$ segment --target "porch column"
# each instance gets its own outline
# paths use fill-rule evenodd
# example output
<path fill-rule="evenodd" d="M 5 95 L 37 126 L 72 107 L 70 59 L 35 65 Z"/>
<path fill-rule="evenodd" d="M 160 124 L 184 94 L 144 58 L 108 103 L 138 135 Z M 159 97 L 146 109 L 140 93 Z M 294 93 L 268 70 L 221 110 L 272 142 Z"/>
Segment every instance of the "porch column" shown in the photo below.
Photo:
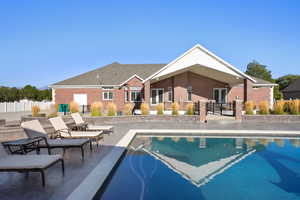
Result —
<path fill-rule="evenodd" d="M 248 79 L 244 79 L 244 103 L 247 101 L 252 100 L 252 99 L 253 83 Z"/>
<path fill-rule="evenodd" d="M 144 102 L 149 104 L 150 102 L 150 80 L 149 80 L 145 82 L 144 85 Z"/>

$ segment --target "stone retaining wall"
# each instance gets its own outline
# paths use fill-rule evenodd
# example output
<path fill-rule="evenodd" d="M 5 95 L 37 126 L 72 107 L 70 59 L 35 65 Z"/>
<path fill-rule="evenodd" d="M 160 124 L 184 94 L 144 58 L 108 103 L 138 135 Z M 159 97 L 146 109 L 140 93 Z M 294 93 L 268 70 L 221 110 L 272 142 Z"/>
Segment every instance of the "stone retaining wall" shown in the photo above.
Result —
<path fill-rule="evenodd" d="M 181 116 L 157 115 L 134 115 L 132 116 L 117 116 L 111 117 L 107 116 L 99 117 L 84 117 L 84 120 L 92 124 L 102 124 L 106 123 L 110 124 L 124 122 L 136 122 L 155 121 L 175 121 L 173 122 L 180 121 L 187 121 L 199 122 L 200 120 L 199 116 L 197 115 L 185 116 Z"/>
<path fill-rule="evenodd" d="M 0 126 L 4 126 L 6 124 L 6 120 L 4 119 L 0 119 Z"/>
<path fill-rule="evenodd" d="M 257 122 L 270 123 L 289 122 L 289 123 L 298 122 L 299 124 L 300 120 L 300 115 L 242 115 L 242 121 L 245 122 Z"/>

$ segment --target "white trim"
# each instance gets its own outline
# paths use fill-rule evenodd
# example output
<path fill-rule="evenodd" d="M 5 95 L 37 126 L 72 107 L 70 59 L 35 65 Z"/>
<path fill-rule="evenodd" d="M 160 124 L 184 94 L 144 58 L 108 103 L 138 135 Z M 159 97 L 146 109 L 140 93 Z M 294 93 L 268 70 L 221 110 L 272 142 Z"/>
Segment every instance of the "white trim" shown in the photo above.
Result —
<path fill-rule="evenodd" d="M 164 88 L 151 88 L 150 93 L 150 105 L 154 105 L 152 106 L 160 104 L 159 103 L 159 96 L 157 92 L 156 99 L 157 103 L 155 104 L 152 103 L 152 91 L 154 90 L 158 90 L 156 91 L 161 90 L 163 91 L 162 94 L 162 96 L 163 102 L 160 103 L 163 103 L 164 101 L 164 92 Z"/>
<path fill-rule="evenodd" d="M 156 72 L 148 77 L 143 81 L 143 83 L 147 81 L 166 69 L 170 66 L 175 63 L 180 59 L 184 57 L 184 56 L 188 54 L 192 51 L 197 48 L 204 52 L 215 59 L 216 60 L 222 64 L 226 65 L 228 68 L 235 72 L 243 77 L 244 77 L 250 80 L 254 83 L 256 83 L 256 80 L 255 80 L 249 76 L 239 70 L 230 64 L 214 54 L 199 44 L 196 44 L 195 46 L 190 49 L 174 60 Z"/>
<path fill-rule="evenodd" d="M 143 82 L 143 79 L 136 74 L 135 74 L 129 78 L 125 81 L 118 86 L 121 86 L 123 85 L 135 77 L 139 79 Z"/>
<path fill-rule="evenodd" d="M 114 98 L 114 93 L 111 89 L 107 89 L 107 90 L 102 91 L 102 100 L 105 101 L 112 101 Z M 104 93 L 108 93 L 106 92 L 112 92 L 112 99 L 105 99 L 104 97 Z M 109 98 L 109 95 L 108 96 Z"/>
<path fill-rule="evenodd" d="M 266 87 L 273 87 L 279 85 L 277 84 L 269 83 L 271 84 L 253 84 L 253 86 L 257 86 Z"/>

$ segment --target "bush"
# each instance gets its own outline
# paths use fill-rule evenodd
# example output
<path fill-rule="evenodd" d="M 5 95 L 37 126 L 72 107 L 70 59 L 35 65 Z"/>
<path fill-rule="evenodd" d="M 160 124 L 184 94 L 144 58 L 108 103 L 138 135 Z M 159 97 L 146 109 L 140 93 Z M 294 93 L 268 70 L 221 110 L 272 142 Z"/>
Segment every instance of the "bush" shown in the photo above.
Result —
<path fill-rule="evenodd" d="M 176 102 L 175 102 L 171 104 L 172 111 L 172 115 L 178 115 L 179 113 L 179 104 Z"/>
<path fill-rule="evenodd" d="M 289 108 L 290 114 L 294 115 L 298 115 L 299 113 L 299 100 L 290 100 L 289 103 Z"/>
<path fill-rule="evenodd" d="M 33 105 L 31 109 L 32 113 L 32 117 L 38 117 L 39 115 L 40 109 L 41 108 L 37 105 L 34 106 Z"/>
<path fill-rule="evenodd" d="M 156 107 L 157 113 L 157 115 L 163 115 L 164 113 L 163 114 L 164 110 L 164 104 L 163 103 L 159 103 Z"/>
<path fill-rule="evenodd" d="M 79 104 L 77 102 L 73 101 L 69 103 L 69 108 L 71 113 L 75 113 L 79 112 Z"/>
<path fill-rule="evenodd" d="M 268 101 L 261 101 L 259 104 L 259 112 L 261 115 L 265 115 L 269 114 L 269 106 Z"/>
<path fill-rule="evenodd" d="M 253 115 L 254 114 L 253 109 L 254 111 L 254 102 L 252 101 L 246 101 L 245 104 L 245 110 L 247 115 Z"/>
<path fill-rule="evenodd" d="M 132 115 L 132 110 L 133 112 L 134 105 L 130 103 L 126 103 L 128 104 L 125 104 L 123 112 L 124 115 Z"/>
<path fill-rule="evenodd" d="M 56 117 L 57 116 L 58 108 L 58 104 L 50 104 L 49 109 L 48 116 L 49 118 Z"/>
<path fill-rule="evenodd" d="M 109 103 L 107 106 L 107 115 L 110 116 L 115 116 L 116 114 L 117 109 L 115 104 L 113 103 Z"/>
<path fill-rule="evenodd" d="M 194 115 L 194 104 L 192 103 L 190 103 L 186 105 L 186 115 Z"/>
<path fill-rule="evenodd" d="M 103 106 L 102 102 L 98 101 L 99 102 L 95 102 L 91 104 L 91 116 L 102 116 L 102 112 Z"/>
<path fill-rule="evenodd" d="M 149 115 L 149 111 L 150 109 L 148 104 L 146 103 L 142 103 L 140 107 L 141 111 L 141 114 L 144 115 Z"/>
<path fill-rule="evenodd" d="M 281 115 L 284 114 L 285 102 L 286 101 L 281 100 L 277 100 L 279 101 L 276 101 L 273 107 L 274 113 L 275 114 Z"/>

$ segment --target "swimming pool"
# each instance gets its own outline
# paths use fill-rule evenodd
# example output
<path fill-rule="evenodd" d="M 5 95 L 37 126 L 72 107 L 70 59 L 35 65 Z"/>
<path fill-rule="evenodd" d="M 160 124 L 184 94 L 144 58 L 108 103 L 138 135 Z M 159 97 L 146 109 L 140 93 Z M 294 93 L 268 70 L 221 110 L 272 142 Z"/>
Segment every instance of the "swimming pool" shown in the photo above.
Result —
<path fill-rule="evenodd" d="M 149 200 L 170 199 L 225 199 L 229 200 L 242 199 L 300 199 L 300 147 L 300 139 L 244 138 L 216 138 L 194 137 L 146 137 L 144 136 L 135 138 L 130 145 L 126 154 L 105 188 L 103 193 L 97 195 L 94 199 L 112 200 L 117 199 L 145 199 Z"/>

